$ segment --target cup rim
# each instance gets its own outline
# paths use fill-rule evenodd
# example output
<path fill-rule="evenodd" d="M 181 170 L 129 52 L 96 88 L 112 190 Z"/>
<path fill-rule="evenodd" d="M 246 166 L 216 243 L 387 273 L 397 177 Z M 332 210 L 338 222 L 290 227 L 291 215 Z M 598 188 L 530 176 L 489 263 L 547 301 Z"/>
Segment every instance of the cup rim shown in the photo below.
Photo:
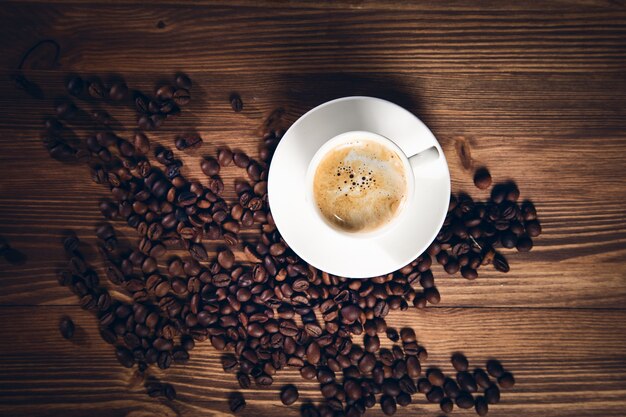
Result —
<path fill-rule="evenodd" d="M 391 139 L 377 133 L 361 130 L 354 130 L 341 133 L 329 139 L 318 149 L 310 161 L 307 169 L 305 178 L 307 206 L 317 217 L 323 224 L 334 232 L 349 238 L 362 240 L 377 238 L 393 229 L 408 213 L 406 210 L 414 198 L 415 190 L 415 180 L 413 171 L 407 156 L 401 148 Z M 320 211 L 315 201 L 313 190 L 314 175 L 321 161 L 328 151 L 342 142 L 349 142 L 351 137 L 358 136 L 356 135 L 367 136 L 359 139 L 364 140 L 372 140 L 389 148 L 397 154 L 403 164 L 407 183 L 407 195 L 403 200 L 398 213 L 387 223 L 373 230 L 366 232 L 350 232 L 342 230 L 330 223 Z"/>

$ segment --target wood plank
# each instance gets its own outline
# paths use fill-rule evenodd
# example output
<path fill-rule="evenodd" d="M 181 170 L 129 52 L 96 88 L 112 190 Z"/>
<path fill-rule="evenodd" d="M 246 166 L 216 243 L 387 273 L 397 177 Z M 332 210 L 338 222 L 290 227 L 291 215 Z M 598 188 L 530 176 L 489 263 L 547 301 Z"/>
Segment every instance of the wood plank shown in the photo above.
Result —
<path fill-rule="evenodd" d="M 162 131 L 175 133 L 187 129 L 197 129 L 202 132 L 219 133 L 226 141 L 241 137 L 257 129 L 263 117 L 276 108 L 283 108 L 286 122 L 292 122 L 309 109 L 331 99 L 353 95 L 367 95 L 383 98 L 397 103 L 417 114 L 440 138 L 462 135 L 488 140 L 530 137 L 549 141 L 555 137 L 569 142 L 554 143 L 550 146 L 585 145 L 585 140 L 599 136 L 621 138 L 626 94 L 626 78 L 623 74 L 599 75 L 527 73 L 522 74 L 472 73 L 443 74 L 432 71 L 424 74 L 385 72 L 375 74 L 359 73 L 288 73 L 256 74 L 248 72 L 234 74 L 222 73 L 188 72 L 194 81 L 191 104 L 176 122 L 164 124 Z M 64 88 L 64 81 L 70 73 L 70 69 L 61 71 L 27 71 L 28 77 L 38 84 L 47 96 L 45 100 L 35 100 L 9 83 L 0 84 L 0 104 L 3 116 L 0 120 L 0 129 L 38 129 L 43 118 L 54 113 L 54 103 L 67 94 Z M 105 107 L 125 129 L 135 128 L 136 115 L 120 104 L 112 105 L 101 101 L 75 99 L 76 104 L 87 111 Z M 159 81 L 172 80 L 174 72 L 157 72 L 139 73 L 133 70 L 122 74 L 131 88 L 151 93 Z M 228 97 L 237 91 L 245 102 L 242 114 L 233 114 Z M 79 72 L 85 78 L 97 76 L 107 80 L 114 74 L 103 70 Z M 11 71 L 5 71 L 0 76 L 9 78 Z M 78 121 L 75 126 L 85 127 L 85 123 Z"/>
<path fill-rule="evenodd" d="M 425 367 L 438 366 L 445 372 L 453 372 L 448 360 L 452 352 L 461 350 L 469 357 L 472 366 L 484 366 L 486 359 L 497 358 L 515 375 L 517 382 L 513 389 L 502 393 L 502 403 L 491 407 L 489 416 L 508 416 L 522 413 L 527 416 L 585 416 L 596 415 L 621 416 L 626 402 L 626 372 L 622 366 L 626 356 L 626 312 L 603 310 L 479 308 L 429 308 L 424 311 L 392 312 L 388 318 L 389 324 L 398 328 L 411 325 L 430 354 Z M 71 416 L 127 415 L 132 416 L 165 415 L 220 415 L 227 412 L 225 396 L 238 388 L 233 376 L 222 373 L 219 353 L 205 343 L 194 350 L 189 364 L 176 366 L 166 371 L 153 371 L 154 375 L 175 385 L 180 399 L 173 403 L 149 399 L 139 386 L 133 385 L 133 371 L 122 368 L 114 359 L 113 348 L 99 339 L 94 317 L 76 307 L 1 307 L 0 316 L 5 336 L 0 342 L 0 411 L 3 415 L 38 416 L 64 414 Z M 244 390 L 248 404 L 247 412 L 265 416 L 298 416 L 297 405 L 285 408 L 277 399 L 277 391 L 284 383 L 297 383 L 303 399 L 317 401 L 320 397 L 316 384 L 303 382 L 296 370 L 285 370 L 277 375 L 274 386 L 264 389 Z M 63 314 L 69 314 L 78 325 L 77 340 L 70 343 L 59 336 L 57 324 Z M 414 404 L 399 411 L 398 416 L 414 415 L 418 410 L 429 414 L 436 413 L 438 406 L 426 403 L 422 396 L 415 396 Z M 469 416 L 473 413 L 456 410 L 454 415 Z M 383 346 L 390 347 L 390 342 L 383 336 Z"/>
<path fill-rule="evenodd" d="M 431 0 L 414 0 L 409 2 L 397 0 L 321 0 L 317 1 L 311 0 L 155 0 L 153 4 L 167 5 L 178 4 L 176 5 L 229 6 L 267 7 L 281 8 L 350 9 L 369 9 L 421 11 L 427 10 L 446 11 L 475 11 L 478 7 L 501 11 L 522 10 L 552 10 L 597 8 L 620 9 L 620 2 L 615 0 L 546 0 L 539 6 L 533 2 L 486 0 L 477 5 L 463 0 L 453 0 L 443 3 Z M 105 3 L 125 5 L 142 4 L 136 0 L 111 0 Z M 56 4 L 80 4 L 81 0 L 62 0 Z M 29 0 L 29 3 L 46 3 L 46 0 Z M 19 0 L 8 0 L 8 2 L 19 2 Z M 96 1 L 91 3 L 104 3 Z"/>
<path fill-rule="evenodd" d="M 159 68 L 170 71 L 178 70 L 249 71 L 261 72 L 274 71 L 357 71 L 374 72 L 392 70 L 408 72 L 430 70 L 453 73 L 460 71 L 479 72 L 487 70 L 500 72 L 527 71 L 595 73 L 621 72 L 626 62 L 624 47 L 624 8 L 602 2 L 575 8 L 556 3 L 550 9 L 529 4 L 521 7 L 510 1 L 514 6 L 449 8 L 438 7 L 434 10 L 419 5 L 409 14 L 404 9 L 346 8 L 332 9 L 223 6 L 182 8 L 174 5 L 154 5 L 149 8 L 138 5 L 92 4 L 88 5 L 7 4 L 2 6 L 5 34 L 0 40 L 0 49 L 7 51 L 6 62 L 19 62 L 21 54 L 41 38 L 55 38 L 63 41 L 62 67 L 69 70 L 96 70 L 125 71 L 129 69 L 152 68 L 157 60 Z"/>

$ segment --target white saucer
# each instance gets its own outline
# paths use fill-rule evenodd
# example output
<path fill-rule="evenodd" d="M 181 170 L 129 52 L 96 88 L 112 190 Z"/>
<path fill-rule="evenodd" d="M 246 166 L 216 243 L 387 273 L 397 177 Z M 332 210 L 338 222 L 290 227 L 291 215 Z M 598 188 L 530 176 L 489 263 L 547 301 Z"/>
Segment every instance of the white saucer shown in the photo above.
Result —
<path fill-rule="evenodd" d="M 268 177 L 268 195 L 271 211 L 278 230 L 294 252 L 308 263 L 331 274 L 351 278 L 365 278 L 383 275 L 396 270 L 411 262 L 425 250 L 435 238 L 444 221 L 450 197 L 450 175 L 442 149 L 431 131 L 415 116 L 400 106 L 378 98 L 357 96 L 342 98 L 327 102 L 307 112 L 294 123 L 282 138 L 273 156 Z M 439 159 L 414 169 L 416 198 L 404 209 L 415 214 L 406 217 L 383 234 L 369 239 L 359 238 L 339 234 L 316 215 L 306 197 L 306 174 L 311 160 L 317 151 L 325 142 L 338 135 L 350 131 L 369 131 L 390 139 L 409 156 L 436 145 L 440 153 Z"/>

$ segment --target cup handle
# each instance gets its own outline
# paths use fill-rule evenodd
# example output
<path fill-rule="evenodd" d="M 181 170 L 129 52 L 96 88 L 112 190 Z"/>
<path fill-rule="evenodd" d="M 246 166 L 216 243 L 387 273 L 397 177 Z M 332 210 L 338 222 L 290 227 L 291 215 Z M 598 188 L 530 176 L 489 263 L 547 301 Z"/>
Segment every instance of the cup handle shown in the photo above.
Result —
<path fill-rule="evenodd" d="M 408 158 L 411 166 L 414 169 L 435 160 L 439 159 L 439 153 L 438 149 L 434 146 L 431 147 L 416 154 Z"/>

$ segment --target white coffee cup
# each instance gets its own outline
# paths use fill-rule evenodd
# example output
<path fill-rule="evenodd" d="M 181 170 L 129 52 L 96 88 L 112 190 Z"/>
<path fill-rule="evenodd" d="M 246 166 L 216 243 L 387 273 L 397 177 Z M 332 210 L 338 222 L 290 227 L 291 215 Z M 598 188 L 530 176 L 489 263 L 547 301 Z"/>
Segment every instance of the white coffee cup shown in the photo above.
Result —
<path fill-rule="evenodd" d="M 407 216 L 418 215 L 418 213 L 411 213 L 406 209 L 415 197 L 415 180 L 414 169 L 427 163 L 438 159 L 440 155 L 435 145 L 415 155 L 407 155 L 390 139 L 376 133 L 364 131 L 349 131 L 333 137 L 320 147 L 313 157 L 308 167 L 306 177 L 306 198 L 310 209 L 324 224 L 335 232 L 354 239 L 369 239 L 378 237 L 391 230 Z M 330 151 L 340 147 L 364 141 L 375 142 L 387 148 L 399 157 L 403 166 L 406 180 L 406 194 L 394 217 L 383 225 L 371 231 L 365 232 L 352 232 L 341 229 L 329 222 L 321 212 L 315 200 L 314 193 L 314 180 L 319 164 Z"/>

